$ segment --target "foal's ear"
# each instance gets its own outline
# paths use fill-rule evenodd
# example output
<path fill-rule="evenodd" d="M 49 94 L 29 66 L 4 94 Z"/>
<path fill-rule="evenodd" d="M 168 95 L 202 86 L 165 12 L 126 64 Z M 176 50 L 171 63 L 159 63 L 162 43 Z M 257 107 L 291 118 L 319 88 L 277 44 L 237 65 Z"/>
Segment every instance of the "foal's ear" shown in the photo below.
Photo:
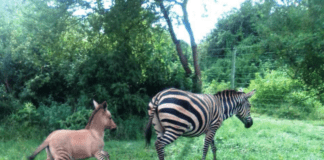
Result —
<path fill-rule="evenodd" d="M 94 99 L 93 102 L 95 108 L 96 110 L 99 106 L 99 105 Z"/>
<path fill-rule="evenodd" d="M 255 88 L 254 90 L 253 90 L 250 92 L 246 94 L 246 98 L 249 98 L 255 94 L 256 90 Z"/>
<path fill-rule="evenodd" d="M 107 102 L 105 100 L 102 104 L 104 109 L 107 109 Z"/>

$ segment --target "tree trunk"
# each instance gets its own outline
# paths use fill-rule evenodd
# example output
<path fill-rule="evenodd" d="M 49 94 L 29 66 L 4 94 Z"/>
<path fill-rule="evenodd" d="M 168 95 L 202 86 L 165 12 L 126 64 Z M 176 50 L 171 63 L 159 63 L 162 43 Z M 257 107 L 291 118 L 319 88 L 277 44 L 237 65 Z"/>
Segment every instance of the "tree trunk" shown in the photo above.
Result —
<path fill-rule="evenodd" d="M 182 65 L 185 71 L 187 76 L 189 76 L 191 73 L 191 69 L 189 68 L 187 59 L 184 55 L 181 48 L 179 40 L 177 39 L 173 29 L 173 27 L 170 19 L 168 13 L 165 8 L 162 0 L 156 0 L 156 1 L 159 5 L 165 19 L 168 25 L 169 31 L 172 38 L 173 43 L 176 45 L 176 49 Z"/>
<path fill-rule="evenodd" d="M 3 84 L 5 85 L 6 93 L 10 93 L 11 91 L 10 84 L 9 86 L 8 80 L 6 77 L 4 81 L 3 79 Z"/>
<path fill-rule="evenodd" d="M 186 8 L 188 1 L 189 0 L 184 0 L 184 1 L 181 5 L 183 13 L 183 22 L 187 31 L 189 35 L 191 44 L 193 59 L 194 67 L 195 71 L 195 75 L 193 79 L 194 82 L 193 85 L 194 92 L 201 92 L 202 85 L 201 76 L 200 68 L 198 62 L 197 49 L 197 45 L 195 42 L 194 36 L 188 19 L 188 14 Z"/>

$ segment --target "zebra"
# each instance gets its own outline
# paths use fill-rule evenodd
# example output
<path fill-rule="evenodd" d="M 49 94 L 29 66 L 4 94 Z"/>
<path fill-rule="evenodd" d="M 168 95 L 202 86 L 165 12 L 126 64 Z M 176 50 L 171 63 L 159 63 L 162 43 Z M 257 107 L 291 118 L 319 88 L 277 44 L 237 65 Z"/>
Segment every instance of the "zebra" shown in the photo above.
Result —
<path fill-rule="evenodd" d="M 211 145 L 214 160 L 216 160 L 216 151 L 217 149 L 215 145 L 214 138 L 216 131 L 221 125 L 223 121 L 232 116 L 235 115 L 244 123 L 246 128 L 250 128 L 253 123 L 250 113 L 250 109 L 251 105 L 248 100 L 251 96 L 255 94 L 255 90 L 248 93 L 240 92 L 233 90 L 226 90 L 219 92 L 214 95 L 208 94 L 197 94 L 173 88 L 169 88 L 158 93 L 154 96 L 148 106 L 149 121 L 146 127 L 145 132 L 146 144 L 149 145 L 152 133 L 151 130 L 152 123 L 158 138 L 155 143 L 156 150 L 160 160 L 164 160 L 164 147 L 176 140 L 179 136 L 194 137 L 206 134 L 204 143 L 202 160 L 205 160 L 209 145 Z"/>

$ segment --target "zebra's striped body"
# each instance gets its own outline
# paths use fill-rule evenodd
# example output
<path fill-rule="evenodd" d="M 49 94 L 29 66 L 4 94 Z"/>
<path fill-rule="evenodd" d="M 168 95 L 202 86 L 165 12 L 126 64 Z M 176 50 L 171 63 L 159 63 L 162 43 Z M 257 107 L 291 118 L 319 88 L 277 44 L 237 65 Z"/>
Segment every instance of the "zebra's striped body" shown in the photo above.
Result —
<path fill-rule="evenodd" d="M 155 144 L 160 160 L 164 159 L 164 146 L 171 143 L 180 136 L 185 136 L 190 137 L 199 136 L 206 133 L 206 135 L 202 159 L 205 159 L 209 145 L 211 145 L 214 155 L 214 159 L 216 159 L 216 148 L 214 144 L 214 136 L 216 131 L 225 119 L 235 114 L 240 118 L 247 128 L 252 125 L 252 120 L 250 116 L 250 111 L 249 109 L 250 105 L 247 100 L 253 93 L 246 94 L 242 92 L 237 92 L 232 90 L 228 91 L 228 90 L 220 92 L 215 95 L 201 94 L 197 94 L 172 88 L 160 92 L 154 96 L 149 104 L 148 111 L 150 118 L 150 120 L 147 126 L 146 137 L 148 144 L 151 137 L 151 133 L 150 128 L 152 123 L 158 138 Z"/>

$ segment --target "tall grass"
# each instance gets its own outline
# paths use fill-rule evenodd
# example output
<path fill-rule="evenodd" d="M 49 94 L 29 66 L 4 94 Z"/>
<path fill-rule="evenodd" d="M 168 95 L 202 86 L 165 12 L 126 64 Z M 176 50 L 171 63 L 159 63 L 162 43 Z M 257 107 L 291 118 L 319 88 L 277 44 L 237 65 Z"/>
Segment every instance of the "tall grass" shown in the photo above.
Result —
<path fill-rule="evenodd" d="M 215 137 L 217 149 L 217 155 L 218 159 L 235 160 L 276 160 L 280 159 L 287 160 L 301 159 L 318 160 L 324 159 L 324 121 L 308 121 L 292 120 L 276 119 L 263 116 L 254 117 L 254 125 L 249 129 L 244 128 L 243 124 L 236 118 L 231 118 L 225 121 L 221 127 L 217 132 Z M 158 159 L 154 145 L 145 148 L 144 136 L 140 139 L 136 140 L 111 140 L 105 142 L 105 150 L 109 152 L 111 159 L 126 160 L 147 160 Z M 199 137 L 191 138 L 181 137 L 171 144 L 166 147 L 165 154 L 167 160 L 194 160 L 201 159 L 204 140 L 204 135 Z M 0 160 L 17 160 L 24 159 L 32 153 L 42 141 L 33 139 L 19 139 L 0 142 Z M 46 159 L 45 151 L 36 157 L 36 160 Z M 212 153 L 210 148 L 206 159 L 212 159 Z M 94 160 L 94 158 L 89 159 Z"/>

